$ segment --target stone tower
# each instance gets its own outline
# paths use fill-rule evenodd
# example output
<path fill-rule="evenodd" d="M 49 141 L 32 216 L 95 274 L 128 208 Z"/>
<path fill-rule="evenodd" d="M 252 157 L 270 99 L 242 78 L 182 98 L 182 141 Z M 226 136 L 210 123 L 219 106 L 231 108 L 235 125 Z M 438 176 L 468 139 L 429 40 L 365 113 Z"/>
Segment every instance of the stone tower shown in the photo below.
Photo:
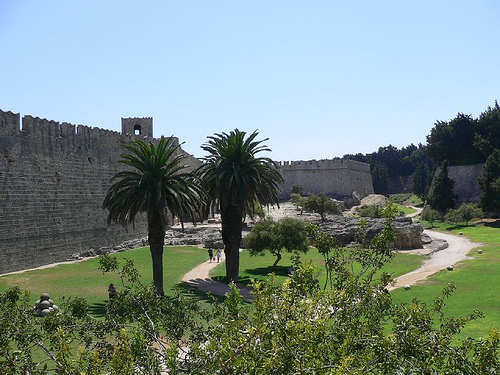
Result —
<path fill-rule="evenodd" d="M 146 117 L 142 118 L 121 118 L 122 124 L 122 134 L 127 135 L 125 134 L 130 134 L 136 136 L 153 138 L 153 117 Z"/>

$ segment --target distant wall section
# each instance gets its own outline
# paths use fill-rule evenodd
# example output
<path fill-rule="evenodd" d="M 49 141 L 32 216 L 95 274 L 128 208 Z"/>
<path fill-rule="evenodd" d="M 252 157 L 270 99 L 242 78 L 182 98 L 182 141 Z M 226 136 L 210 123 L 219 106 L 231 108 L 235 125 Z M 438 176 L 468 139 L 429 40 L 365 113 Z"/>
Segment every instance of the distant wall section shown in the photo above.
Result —
<path fill-rule="evenodd" d="M 454 181 L 453 191 L 458 197 L 455 202 L 457 207 L 463 203 L 479 203 L 482 195 L 482 190 L 477 179 L 482 176 L 485 163 L 481 164 L 456 166 L 448 166 L 448 177 Z M 441 167 L 438 167 L 434 175 L 429 194 L 431 194 L 433 190 L 436 177 L 441 173 Z"/>
<path fill-rule="evenodd" d="M 117 224 L 107 225 L 107 211 L 102 208 L 102 203 L 110 185 L 109 180 L 118 170 L 124 168 L 117 163 L 123 150 L 120 146 L 137 137 L 99 128 L 55 122 L 30 116 L 23 116 L 21 127 L 19 114 L 0 111 L 0 274 L 66 260 L 71 254 L 94 248 L 116 245 L 126 240 L 144 237 L 147 233 L 147 226 L 144 218 L 137 219 L 134 227 L 130 226 L 126 229 Z M 195 158 L 187 154 L 187 163 L 194 167 L 200 163 Z"/>
<path fill-rule="evenodd" d="M 281 200 L 290 198 L 292 186 L 296 184 L 301 186 L 304 190 L 304 194 L 313 194 L 324 193 L 338 199 L 350 199 L 355 190 L 362 198 L 373 193 L 373 187 L 369 164 L 351 160 L 335 158 L 337 159 L 282 162 L 278 162 L 278 168 L 284 179 L 284 184 L 283 189 L 280 195 Z"/>

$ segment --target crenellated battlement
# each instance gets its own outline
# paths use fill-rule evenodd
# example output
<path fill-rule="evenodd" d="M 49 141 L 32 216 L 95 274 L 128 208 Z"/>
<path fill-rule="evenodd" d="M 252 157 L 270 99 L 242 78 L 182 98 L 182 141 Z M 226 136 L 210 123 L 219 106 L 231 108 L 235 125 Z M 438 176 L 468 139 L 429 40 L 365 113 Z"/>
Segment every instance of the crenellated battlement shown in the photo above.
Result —
<path fill-rule="evenodd" d="M 3 112 L 5 111 L 0 110 L 0 135 L 11 136 L 19 136 L 20 126 L 20 115 L 18 112 L 17 114 L 9 111 Z"/>
<path fill-rule="evenodd" d="M 334 159 L 287 161 L 276 162 L 277 166 L 284 179 L 284 184 L 280 196 L 281 199 L 288 199 L 291 194 L 292 186 L 297 185 L 302 187 L 304 194 L 308 195 L 313 194 L 324 193 L 338 199 L 349 200 L 355 190 L 361 197 L 373 193 L 373 188 L 369 164 L 347 159 L 335 158 Z"/>
<path fill-rule="evenodd" d="M 24 269 L 65 260 L 72 255 L 92 248 L 111 247 L 128 239 L 141 238 L 147 234 L 147 227 L 145 218 L 137 218 L 134 226 L 124 230 L 119 224 L 107 225 L 107 211 L 102 208 L 102 203 L 110 184 L 110 180 L 122 167 L 118 162 L 124 150 L 121 146 L 135 139 L 152 140 L 152 117 L 123 119 L 131 124 L 133 132 L 118 132 L 101 128 L 55 121 L 28 115 L 22 117 L 18 114 L 0 110 L 0 223 L 0 273 Z M 185 165 L 192 170 L 201 163 L 193 156 L 186 154 Z M 133 134 L 135 125 L 141 126 L 140 134 Z"/>
<path fill-rule="evenodd" d="M 366 172 L 370 172 L 370 168 L 368 164 L 348 159 L 335 158 L 333 159 L 309 160 L 305 161 L 301 160 L 297 161 L 282 161 L 278 162 L 278 167 L 280 170 L 287 171 L 296 170 L 294 171 L 305 170 L 316 170 L 349 169 Z"/>

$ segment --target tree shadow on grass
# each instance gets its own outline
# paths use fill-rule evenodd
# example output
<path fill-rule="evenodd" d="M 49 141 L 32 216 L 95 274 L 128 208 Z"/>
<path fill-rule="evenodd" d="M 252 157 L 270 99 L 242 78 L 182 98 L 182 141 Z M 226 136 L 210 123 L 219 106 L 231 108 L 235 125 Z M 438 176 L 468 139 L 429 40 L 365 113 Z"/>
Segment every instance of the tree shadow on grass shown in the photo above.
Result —
<path fill-rule="evenodd" d="M 224 301 L 226 297 L 207 292 L 198 288 L 198 285 L 195 283 L 181 282 L 176 285 L 176 289 L 178 289 L 182 295 L 189 297 L 194 297 L 199 300 L 205 302 L 210 303 L 214 301 L 214 298 L 219 303 Z"/>
<path fill-rule="evenodd" d="M 272 273 L 273 273 L 277 276 L 288 276 L 288 274 L 289 266 L 285 266 L 277 265 L 274 269 L 270 266 L 264 267 L 260 267 L 246 270 L 246 273 L 257 276 L 266 276 Z"/>
<path fill-rule="evenodd" d="M 251 284 L 251 278 L 247 276 L 240 276 L 239 279 L 238 283 L 246 286 L 250 286 Z M 213 276 L 212 279 L 216 281 L 220 282 L 224 284 L 229 284 L 229 281 L 227 277 L 225 276 Z"/>
<path fill-rule="evenodd" d="M 488 222 L 484 222 L 484 225 L 488 227 L 496 228 L 500 228 L 500 219 L 495 219 L 497 220 L 492 221 L 494 220 Z"/>
<path fill-rule="evenodd" d="M 278 265 L 274 270 L 270 264 L 270 266 L 253 268 L 254 269 L 245 269 L 245 273 L 251 276 L 240 276 L 238 283 L 243 285 L 250 286 L 253 278 L 265 281 L 266 277 L 273 273 L 277 276 L 288 276 L 288 271 L 290 266 L 282 266 Z M 214 276 L 213 279 L 223 283 L 228 284 L 228 280 L 226 276 Z"/>
<path fill-rule="evenodd" d="M 89 312 L 92 316 L 97 317 L 102 317 L 104 316 L 106 311 L 107 302 L 108 301 L 104 302 L 95 303 L 89 306 Z"/>

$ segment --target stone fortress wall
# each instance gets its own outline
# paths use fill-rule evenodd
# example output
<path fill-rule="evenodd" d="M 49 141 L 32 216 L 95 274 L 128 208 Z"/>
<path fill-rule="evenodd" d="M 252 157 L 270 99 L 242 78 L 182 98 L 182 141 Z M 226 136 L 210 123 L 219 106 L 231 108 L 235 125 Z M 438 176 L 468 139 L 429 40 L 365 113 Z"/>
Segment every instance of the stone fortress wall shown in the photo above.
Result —
<path fill-rule="evenodd" d="M 147 236 L 147 226 L 144 219 L 140 218 L 126 229 L 117 224 L 107 225 L 107 211 L 102 208 L 102 203 L 110 185 L 109 180 L 121 167 L 118 162 L 123 149 L 119 146 L 135 138 L 152 139 L 152 118 L 136 119 L 122 119 L 123 133 L 92 127 L 59 122 L 28 116 L 22 117 L 22 128 L 19 114 L 0 111 L 0 274 L 66 260 L 73 253 L 117 245 L 126 240 Z M 187 153 L 185 163 L 192 167 L 198 166 L 200 161 Z"/>
<path fill-rule="evenodd" d="M 373 186 L 369 164 L 351 160 L 336 158 L 335 159 L 282 162 L 278 162 L 278 168 L 284 179 L 284 185 L 280 195 L 280 199 L 290 199 L 292 186 L 296 184 L 301 186 L 305 195 L 323 193 L 336 199 L 347 200 L 351 199 L 353 192 L 357 192 L 360 198 L 373 194 Z"/>
<path fill-rule="evenodd" d="M 455 201 L 455 206 L 458 207 L 463 203 L 479 203 L 482 195 L 482 190 L 477 179 L 482 176 L 485 163 L 481 163 L 483 164 L 448 166 L 448 177 L 454 181 L 453 190 L 457 197 Z M 442 168 L 438 167 L 435 172 L 430 189 L 429 194 L 431 194 L 434 188 L 435 180 L 440 173 Z"/>

